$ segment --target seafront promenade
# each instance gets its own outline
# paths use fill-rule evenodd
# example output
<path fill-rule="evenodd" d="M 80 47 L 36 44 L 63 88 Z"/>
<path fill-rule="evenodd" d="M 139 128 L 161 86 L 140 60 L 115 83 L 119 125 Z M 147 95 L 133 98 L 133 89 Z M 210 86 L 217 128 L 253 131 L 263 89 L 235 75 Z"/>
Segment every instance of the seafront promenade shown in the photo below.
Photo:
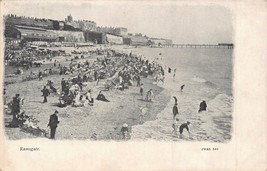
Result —
<path fill-rule="evenodd" d="M 234 44 L 229 44 L 224 43 L 220 44 L 169 44 L 161 45 L 162 47 L 169 48 L 221 48 L 232 49 L 234 48 Z"/>

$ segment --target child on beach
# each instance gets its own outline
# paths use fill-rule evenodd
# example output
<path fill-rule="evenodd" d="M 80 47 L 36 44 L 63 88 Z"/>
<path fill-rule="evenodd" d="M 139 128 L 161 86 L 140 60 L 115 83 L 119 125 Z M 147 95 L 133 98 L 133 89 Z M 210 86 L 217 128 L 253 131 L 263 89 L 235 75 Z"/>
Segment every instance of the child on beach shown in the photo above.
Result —
<path fill-rule="evenodd" d="M 178 123 L 179 119 L 177 117 L 173 122 L 172 127 L 173 129 L 172 134 L 177 134 Z"/>
<path fill-rule="evenodd" d="M 146 108 L 144 107 L 140 107 L 140 111 L 141 111 L 139 118 L 140 120 L 140 124 L 143 123 L 144 123 L 144 116 L 146 112 Z"/>
<path fill-rule="evenodd" d="M 190 135 L 189 127 L 187 126 L 191 123 L 188 121 L 187 122 L 182 124 L 179 128 L 180 136 L 180 138 L 182 138 L 182 134 L 184 129 L 186 129 L 187 130 L 189 135 Z"/>
<path fill-rule="evenodd" d="M 91 91 L 92 92 L 90 88 L 86 94 L 86 100 L 88 100 L 88 104 L 91 106 L 93 106 L 94 102 L 94 99 L 92 97 Z"/>
<path fill-rule="evenodd" d="M 152 102 L 152 99 L 154 95 L 152 89 L 151 89 L 147 92 L 146 99 L 146 100 Z"/>
<path fill-rule="evenodd" d="M 122 137 L 123 140 L 126 140 L 127 139 L 127 135 L 129 131 L 128 129 L 128 125 L 125 123 L 124 123 L 121 129 Z"/>
<path fill-rule="evenodd" d="M 140 91 L 141 96 L 143 96 L 143 90 L 144 92 L 143 88 L 143 84 L 141 82 Z"/>
<path fill-rule="evenodd" d="M 185 85 L 182 85 L 180 88 L 180 91 L 182 95 L 183 89 Z"/>
<path fill-rule="evenodd" d="M 176 73 L 176 69 L 175 67 L 173 74 L 173 80 L 175 80 Z"/>

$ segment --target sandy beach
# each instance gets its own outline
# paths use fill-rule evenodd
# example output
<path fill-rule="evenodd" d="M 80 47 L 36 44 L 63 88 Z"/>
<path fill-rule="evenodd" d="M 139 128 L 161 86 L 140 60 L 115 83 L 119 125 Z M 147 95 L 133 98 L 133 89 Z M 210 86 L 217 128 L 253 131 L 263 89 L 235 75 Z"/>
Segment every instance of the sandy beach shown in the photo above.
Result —
<path fill-rule="evenodd" d="M 67 79 L 71 77 L 71 75 L 60 75 L 56 74 L 45 77 L 40 82 L 38 79 L 29 81 L 22 81 L 23 77 L 29 74 L 30 70 L 29 70 L 16 77 L 6 78 L 7 101 L 11 100 L 11 98 L 16 93 L 20 93 L 21 97 L 25 98 L 24 104 L 22 108 L 27 115 L 35 117 L 39 121 L 37 125 L 42 129 L 49 131 L 47 125 L 49 120 L 49 116 L 57 109 L 59 113 L 58 115 L 60 122 L 56 135 L 57 139 L 90 139 L 93 133 L 97 133 L 97 140 L 117 140 L 121 139 L 120 129 L 124 123 L 128 123 L 131 132 L 131 128 L 133 125 L 144 124 L 140 122 L 140 107 L 146 108 L 146 112 L 144 118 L 144 122 L 148 121 L 155 120 L 159 112 L 163 110 L 170 99 L 169 91 L 159 86 L 155 85 L 153 76 L 149 76 L 146 78 L 141 78 L 141 81 L 144 85 L 144 91 L 145 93 L 152 88 L 155 95 L 155 98 L 153 102 L 144 101 L 145 95 L 141 96 L 139 92 L 139 87 L 136 87 L 136 82 L 134 85 L 123 91 L 117 89 L 113 89 L 108 91 L 102 91 L 110 102 L 104 102 L 95 100 L 94 106 L 75 107 L 69 106 L 62 108 L 57 107 L 59 97 L 53 94 L 48 97 L 48 103 L 42 104 L 43 99 L 41 90 L 46 83 L 48 79 L 54 82 L 54 86 L 58 89 L 60 89 L 60 81 L 63 77 Z M 24 131 L 20 128 L 5 128 L 8 139 L 38 138 L 36 136 Z M 92 93 L 94 99 L 100 90 L 104 90 L 104 86 L 105 80 L 101 80 L 97 86 L 95 81 L 88 83 L 87 87 L 92 88 L 93 92 Z M 78 62 L 86 60 L 90 62 L 94 61 L 97 58 L 103 58 L 103 56 L 85 56 L 85 59 L 79 59 Z M 56 57 L 62 66 L 71 62 L 70 61 L 66 61 L 64 57 Z M 12 120 L 12 116 L 6 112 L 5 117 L 5 122 L 6 126 Z M 46 60 L 41 68 L 41 69 L 49 68 L 54 64 Z M 6 68 L 6 75 L 14 72 L 16 68 Z M 36 72 L 39 68 L 32 68 L 31 71 Z"/>
<path fill-rule="evenodd" d="M 59 96 L 55 94 L 51 94 L 48 98 L 48 103 L 42 104 L 43 99 L 41 90 L 48 80 L 54 81 L 54 87 L 59 90 L 61 89 L 60 80 L 71 78 L 78 74 L 60 75 L 57 73 L 45 77 L 40 82 L 38 79 L 25 81 L 25 77 L 30 74 L 30 70 L 25 70 L 23 74 L 5 78 L 5 86 L 7 94 L 7 101 L 10 101 L 13 96 L 18 92 L 25 100 L 22 110 L 28 115 L 33 116 L 38 121 L 37 126 L 49 132 L 47 125 L 49 120 L 49 116 L 57 109 L 59 113 L 58 116 L 60 121 L 56 135 L 57 139 L 91 139 L 92 134 L 97 134 L 97 140 L 122 140 L 121 130 L 122 124 L 127 123 L 129 127 L 129 139 L 134 140 L 149 140 L 147 139 L 174 141 L 199 141 L 226 142 L 231 139 L 232 106 L 233 100 L 228 86 L 220 88 L 218 86 L 222 82 L 212 82 L 196 75 L 188 69 L 188 64 L 179 66 L 183 61 L 176 59 L 180 62 L 166 60 L 166 53 L 171 50 L 165 50 L 163 56 L 157 56 L 163 49 L 156 49 L 145 51 L 145 48 L 136 48 L 121 46 L 111 46 L 113 50 L 120 53 L 128 53 L 132 52 L 136 55 L 152 61 L 154 60 L 164 66 L 165 72 L 165 79 L 164 84 L 160 83 L 156 84 L 154 74 L 145 78 L 141 76 L 141 81 L 144 85 L 144 93 L 143 98 L 140 93 L 135 80 L 133 85 L 123 91 L 115 88 L 110 90 L 106 90 L 105 86 L 107 79 L 101 79 L 97 86 L 95 81 L 91 81 L 87 82 L 83 89 L 92 89 L 92 97 L 95 99 L 100 90 L 110 102 L 104 102 L 96 100 L 93 106 L 74 107 L 70 105 L 64 108 L 60 108 L 57 106 L 59 102 Z M 181 137 L 177 134 L 172 133 L 173 129 L 172 108 L 174 104 L 173 96 L 176 96 L 178 100 L 179 118 L 178 124 L 180 125 L 188 121 L 191 122 L 190 128 L 191 134 L 186 133 Z M 5 128 L 8 139 L 40 138 L 44 136 L 36 136 L 20 128 Z M 53 60 L 55 59 L 62 65 L 68 66 L 75 55 L 69 56 L 57 56 L 51 61 L 48 60 L 44 61 L 41 70 L 48 69 L 53 66 Z M 76 63 L 88 61 L 92 63 L 98 59 L 103 59 L 105 55 L 87 54 L 84 59 L 75 59 Z M 156 96 L 152 103 L 145 100 L 145 93 L 151 88 Z M 208 109 L 206 112 L 198 113 L 199 104 L 204 98 L 208 104 Z M 167 73 L 168 66 L 177 67 L 177 73 L 174 80 L 173 73 Z M 7 111 L 5 115 L 5 125 L 12 121 L 12 115 Z M 13 74 L 17 68 L 6 67 L 6 75 Z M 186 86 L 185 91 L 181 94 L 179 87 L 184 83 Z M 63 49 L 69 54 L 76 48 L 70 47 Z M 141 121 L 140 116 L 142 112 L 140 108 L 144 108 L 145 112 L 143 121 Z M 38 73 L 39 67 L 33 67 L 31 71 Z M 86 48 L 80 48 L 80 50 L 89 50 Z M 200 55 L 204 51 L 199 51 Z"/>

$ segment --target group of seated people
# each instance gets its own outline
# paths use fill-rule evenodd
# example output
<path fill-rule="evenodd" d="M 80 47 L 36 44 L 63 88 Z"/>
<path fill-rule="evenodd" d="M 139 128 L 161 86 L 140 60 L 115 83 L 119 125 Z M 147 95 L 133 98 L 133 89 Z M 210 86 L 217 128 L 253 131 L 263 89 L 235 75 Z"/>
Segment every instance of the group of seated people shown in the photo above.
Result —
<path fill-rule="evenodd" d="M 84 94 L 83 94 L 76 89 L 74 92 L 69 94 L 70 95 L 65 95 L 63 91 L 59 99 L 59 107 L 66 107 L 68 105 L 72 105 L 74 107 L 78 107 L 87 106 L 85 105 L 93 106 L 94 104 L 94 98 L 92 96 L 92 91 L 91 89 L 89 90 Z M 109 102 L 109 101 L 102 92 L 101 90 L 96 98 L 96 100 L 107 102 Z"/>

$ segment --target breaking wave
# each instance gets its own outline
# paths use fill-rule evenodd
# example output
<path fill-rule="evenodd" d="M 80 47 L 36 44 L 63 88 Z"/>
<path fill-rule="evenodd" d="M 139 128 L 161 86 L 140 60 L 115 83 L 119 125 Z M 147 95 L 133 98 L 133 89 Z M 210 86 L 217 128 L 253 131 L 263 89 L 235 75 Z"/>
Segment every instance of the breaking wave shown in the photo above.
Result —
<path fill-rule="evenodd" d="M 173 121 L 172 118 L 172 109 L 174 101 L 171 95 L 170 97 L 170 102 L 166 105 L 165 109 L 158 114 L 156 120 L 152 121 L 148 121 L 141 125 L 137 125 L 132 127 L 132 139 L 140 140 L 149 139 L 161 140 L 180 141 L 203 141 L 203 140 L 215 142 L 228 142 L 231 138 L 232 116 L 232 107 L 233 99 L 232 97 L 222 93 L 218 94 L 212 99 L 205 98 L 208 106 L 205 112 L 197 113 L 200 101 L 198 100 L 204 97 L 199 97 L 192 91 L 190 91 L 186 94 L 177 96 L 178 100 L 179 112 L 179 125 L 188 121 L 192 122 L 189 127 L 192 132 L 190 136 L 185 132 L 183 136 L 176 135 L 172 134 L 173 129 L 172 126 Z M 194 81 L 197 80 L 198 83 L 204 83 L 205 87 L 211 87 L 206 89 L 210 92 L 215 91 L 211 86 L 215 86 L 210 82 L 200 78 L 195 78 Z M 166 88 L 170 90 L 174 83 L 169 79 Z M 175 94 L 174 90 L 171 94 Z"/>

